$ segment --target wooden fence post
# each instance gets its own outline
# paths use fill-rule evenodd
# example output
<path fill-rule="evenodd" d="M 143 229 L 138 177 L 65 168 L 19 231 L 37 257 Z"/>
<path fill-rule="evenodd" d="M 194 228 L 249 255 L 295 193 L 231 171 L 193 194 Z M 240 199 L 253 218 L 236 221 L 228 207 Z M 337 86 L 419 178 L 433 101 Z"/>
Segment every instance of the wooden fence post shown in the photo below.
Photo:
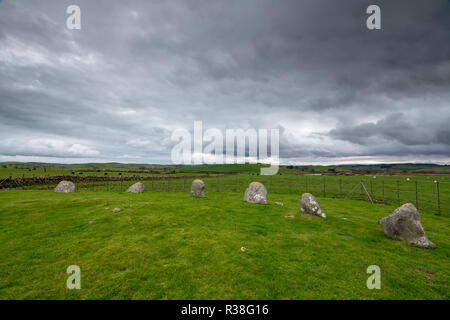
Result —
<path fill-rule="evenodd" d="M 363 197 L 363 182 L 364 181 L 360 180 L 360 194 L 361 200 Z"/>

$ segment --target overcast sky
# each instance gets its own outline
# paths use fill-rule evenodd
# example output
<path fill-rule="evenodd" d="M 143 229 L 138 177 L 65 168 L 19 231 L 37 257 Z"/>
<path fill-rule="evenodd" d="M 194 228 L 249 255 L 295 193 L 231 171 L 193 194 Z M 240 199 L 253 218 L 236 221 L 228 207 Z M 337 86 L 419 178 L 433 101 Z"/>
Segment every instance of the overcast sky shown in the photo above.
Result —
<path fill-rule="evenodd" d="M 67 1 L 1 0 L 0 8 L 0 161 L 40 161 L 68 163 L 116 161 L 120 162 L 169 163 L 174 142 L 170 140 L 173 130 L 183 128 L 192 131 L 194 120 L 202 120 L 204 129 L 280 128 L 280 162 L 293 164 L 322 163 L 425 162 L 450 163 L 450 2 L 446 0 L 388 1 L 282 0 L 149 0 Z M 381 6 L 382 29 L 370 31 L 366 27 L 366 9 L 371 3 Z M 72 4 L 81 6 L 81 30 L 67 30 L 66 25 L 66 7 Z"/>

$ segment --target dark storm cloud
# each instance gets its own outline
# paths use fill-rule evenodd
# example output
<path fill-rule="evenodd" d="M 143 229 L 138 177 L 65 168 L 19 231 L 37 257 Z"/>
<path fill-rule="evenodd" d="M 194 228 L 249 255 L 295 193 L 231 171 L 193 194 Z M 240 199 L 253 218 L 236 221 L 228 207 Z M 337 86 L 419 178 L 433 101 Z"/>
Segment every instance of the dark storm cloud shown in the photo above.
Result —
<path fill-rule="evenodd" d="M 349 141 L 366 146 L 373 143 L 372 138 L 381 138 L 392 141 L 396 141 L 402 144 L 407 145 L 445 144 L 450 146 L 448 123 L 448 119 L 437 119 L 433 122 L 440 127 L 431 130 L 424 124 L 415 125 L 412 121 L 406 120 L 403 114 L 399 113 L 397 114 L 392 114 L 374 123 L 364 123 L 354 126 L 343 127 L 331 130 L 330 135 L 336 138 Z"/>
<path fill-rule="evenodd" d="M 280 151 L 285 162 L 335 162 L 347 158 L 368 157 L 374 161 L 449 161 L 450 80 L 450 4 L 446 1 L 376 1 L 382 10 L 382 30 L 370 31 L 365 27 L 367 6 L 373 1 L 230 0 L 156 1 L 76 1 L 82 11 L 82 30 L 68 30 L 65 26 L 66 8 L 72 1 L 4 1 L 0 5 L 0 129 L 2 133 L 0 156 L 50 157 L 105 160 L 151 162 L 170 162 L 171 132 L 179 127 L 192 130 L 193 120 L 202 120 L 205 128 L 281 128 Z"/>

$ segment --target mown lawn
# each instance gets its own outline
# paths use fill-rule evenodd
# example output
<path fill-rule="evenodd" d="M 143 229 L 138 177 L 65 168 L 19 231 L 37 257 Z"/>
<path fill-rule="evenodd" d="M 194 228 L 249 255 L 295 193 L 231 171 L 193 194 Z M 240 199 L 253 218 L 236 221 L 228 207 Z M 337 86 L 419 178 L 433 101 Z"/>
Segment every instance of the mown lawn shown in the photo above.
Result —
<path fill-rule="evenodd" d="M 352 200 L 318 198 L 328 218 L 313 217 L 299 212 L 299 194 L 269 194 L 270 205 L 254 205 L 242 202 L 242 193 L 209 192 L 204 199 L 191 198 L 188 192 L 148 191 L 139 195 L 108 191 L 80 191 L 74 194 L 56 194 L 51 191 L 14 190 L 0 192 L 0 299 L 450 299 L 450 230 L 448 217 L 422 213 L 422 223 L 430 240 L 437 244 L 437 248 L 429 250 L 412 247 L 405 243 L 387 238 L 376 221 L 392 212 L 393 207 Z M 66 270 L 69 265 L 79 265 L 81 269 L 81 290 L 66 289 Z M 367 266 L 376 264 L 381 268 L 381 290 L 370 290 L 366 288 Z M 284 201 L 284 207 L 274 205 L 273 201 Z M 116 207 L 121 209 L 117 212 L 111 211 Z"/>

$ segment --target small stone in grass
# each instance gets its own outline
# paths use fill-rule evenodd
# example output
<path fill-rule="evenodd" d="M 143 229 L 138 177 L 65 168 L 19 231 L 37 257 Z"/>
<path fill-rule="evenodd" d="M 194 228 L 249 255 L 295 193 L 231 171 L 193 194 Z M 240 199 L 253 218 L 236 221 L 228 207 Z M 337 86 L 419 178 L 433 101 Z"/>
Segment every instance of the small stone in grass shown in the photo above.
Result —
<path fill-rule="evenodd" d="M 262 204 L 267 204 L 267 191 L 265 187 L 262 183 L 256 182 L 251 182 L 248 188 L 246 189 L 244 197 L 244 201 L 249 203 Z"/>
<path fill-rule="evenodd" d="M 120 208 L 115 208 L 111 211 L 114 212 L 120 211 Z"/>
<path fill-rule="evenodd" d="M 54 192 L 61 193 L 72 193 L 76 191 L 76 187 L 75 187 L 74 183 L 73 183 L 69 181 L 62 181 L 55 187 Z M 44 178 L 45 180 L 45 177 Z"/>
<path fill-rule="evenodd" d="M 412 245 L 424 248 L 434 248 L 437 246 L 428 239 L 421 224 L 417 208 L 412 203 L 407 203 L 396 209 L 391 215 L 390 215 L 381 219 L 378 223 L 382 225 L 385 235 L 396 240 L 407 241 Z"/>
<path fill-rule="evenodd" d="M 274 202 L 275 205 L 284 206 L 284 203 L 280 202 Z"/>
<path fill-rule="evenodd" d="M 300 210 L 303 212 L 308 213 L 314 215 L 320 216 L 324 218 L 326 218 L 326 216 L 322 211 L 321 207 L 316 199 L 312 194 L 308 193 L 304 193 L 301 197 L 300 202 Z"/>
<path fill-rule="evenodd" d="M 133 193 L 140 193 L 144 192 L 145 188 L 145 185 L 143 183 L 139 182 L 138 182 L 129 187 L 126 192 Z"/>
<path fill-rule="evenodd" d="M 193 181 L 191 186 L 190 193 L 192 197 L 201 197 L 201 198 L 205 197 L 205 185 L 203 181 L 199 179 L 197 179 Z"/>

